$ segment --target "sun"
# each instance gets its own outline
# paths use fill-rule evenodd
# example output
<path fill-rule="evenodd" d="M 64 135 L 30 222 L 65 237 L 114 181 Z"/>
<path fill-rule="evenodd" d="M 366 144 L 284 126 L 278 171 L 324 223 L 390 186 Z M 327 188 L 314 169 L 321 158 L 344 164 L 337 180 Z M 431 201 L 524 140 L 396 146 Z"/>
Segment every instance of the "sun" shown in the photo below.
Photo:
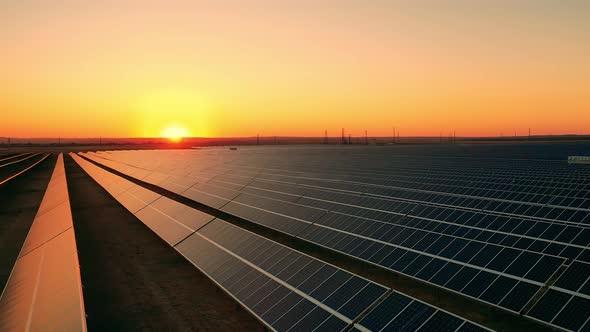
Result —
<path fill-rule="evenodd" d="M 180 142 L 181 140 L 189 135 L 188 131 L 184 128 L 175 126 L 173 127 L 169 127 L 164 130 L 162 134 L 162 137 L 166 138 L 173 142 Z"/>

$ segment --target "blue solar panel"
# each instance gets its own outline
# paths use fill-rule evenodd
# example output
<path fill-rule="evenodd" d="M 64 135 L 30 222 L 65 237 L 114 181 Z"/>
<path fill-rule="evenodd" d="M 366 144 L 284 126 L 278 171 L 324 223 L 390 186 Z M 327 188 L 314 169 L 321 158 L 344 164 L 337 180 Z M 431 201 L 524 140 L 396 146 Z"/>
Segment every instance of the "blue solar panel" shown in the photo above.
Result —
<path fill-rule="evenodd" d="M 200 153 L 192 159 L 204 162 L 202 166 L 185 162 L 211 186 L 234 191 L 238 198 L 221 208 L 226 212 L 366 261 L 501 307 L 521 314 L 540 289 L 548 286 L 558 292 L 570 291 L 588 294 L 590 271 L 580 267 L 590 261 L 590 210 L 588 168 L 568 165 L 562 162 L 503 158 L 487 159 L 442 156 L 404 155 L 385 156 L 368 151 L 355 150 L 345 157 L 330 147 L 320 151 L 302 149 L 295 154 L 284 155 L 285 150 L 272 149 L 273 154 L 262 150 L 233 156 L 230 161 L 221 163 Z M 140 153 L 122 153 L 117 160 L 140 165 Z"/>
<path fill-rule="evenodd" d="M 484 329 L 460 318 L 416 300 L 415 300 L 394 291 L 369 313 L 356 325 L 359 329 L 373 331 L 458 331 L 467 324 L 469 330 L 476 331 L 482 331 Z"/>

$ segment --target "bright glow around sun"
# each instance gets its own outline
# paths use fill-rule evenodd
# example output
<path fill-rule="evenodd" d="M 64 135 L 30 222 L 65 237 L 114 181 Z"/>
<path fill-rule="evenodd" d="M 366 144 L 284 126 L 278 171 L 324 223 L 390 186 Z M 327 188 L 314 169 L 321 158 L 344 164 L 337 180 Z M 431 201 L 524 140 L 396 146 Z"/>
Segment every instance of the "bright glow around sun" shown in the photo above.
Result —
<path fill-rule="evenodd" d="M 185 137 L 189 136 L 189 135 L 188 131 L 184 128 L 174 126 L 176 127 L 169 127 L 164 130 L 162 134 L 162 137 L 164 137 L 168 139 L 173 142 L 178 142 L 182 140 Z"/>

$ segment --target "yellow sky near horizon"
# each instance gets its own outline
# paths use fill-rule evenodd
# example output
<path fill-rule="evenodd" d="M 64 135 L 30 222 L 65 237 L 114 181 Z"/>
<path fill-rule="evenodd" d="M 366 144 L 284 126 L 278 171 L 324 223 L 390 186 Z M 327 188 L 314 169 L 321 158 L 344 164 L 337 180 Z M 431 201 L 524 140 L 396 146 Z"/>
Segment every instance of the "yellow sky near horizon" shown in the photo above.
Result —
<path fill-rule="evenodd" d="M 342 127 L 352 134 L 390 135 L 393 125 L 404 135 L 437 135 L 455 130 L 462 136 L 526 134 L 530 126 L 536 134 L 589 133 L 590 113 L 590 4 L 584 1 L 525 0 L 521 1 L 290 1 L 120 1 L 94 2 L 32 0 L 0 4 L 0 115 L 0 136 L 25 137 L 158 137 L 171 127 L 184 128 L 192 136 L 321 136 L 326 128 L 331 135 L 338 136 Z"/>

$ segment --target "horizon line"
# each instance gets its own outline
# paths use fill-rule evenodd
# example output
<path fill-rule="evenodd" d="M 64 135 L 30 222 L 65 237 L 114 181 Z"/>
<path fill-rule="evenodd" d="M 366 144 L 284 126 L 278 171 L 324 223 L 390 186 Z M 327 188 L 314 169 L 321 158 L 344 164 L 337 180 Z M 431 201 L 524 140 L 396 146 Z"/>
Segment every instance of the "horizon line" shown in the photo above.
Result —
<path fill-rule="evenodd" d="M 435 139 L 444 138 L 460 138 L 464 139 L 477 138 L 515 138 L 538 137 L 573 137 L 577 136 L 582 137 L 590 136 L 590 134 L 558 134 L 514 135 L 485 135 L 479 136 L 427 135 L 396 136 L 395 139 L 402 138 L 431 138 Z M 99 140 L 112 139 L 147 139 L 168 140 L 168 137 L 156 136 L 148 136 L 144 137 L 138 136 L 119 137 L 115 136 L 111 137 L 107 136 L 69 137 L 65 136 L 49 137 L 51 136 L 40 137 L 0 136 L 0 139 L 15 139 L 24 140 L 29 139 L 40 140 L 44 139 L 49 140 L 71 140 L 75 139 L 86 140 L 95 139 Z M 180 137 L 183 139 L 245 139 L 270 138 L 309 139 L 325 139 L 326 136 L 292 136 L 268 135 L 254 135 L 252 136 L 214 136 L 208 137 L 190 136 Z M 372 136 L 368 135 L 367 138 L 374 139 L 390 139 L 394 138 L 393 136 Z M 327 136 L 330 139 L 341 139 L 341 136 Z M 349 136 L 355 138 L 365 138 L 365 135 L 359 136 Z M 349 135 L 344 137 L 348 139 Z"/>

